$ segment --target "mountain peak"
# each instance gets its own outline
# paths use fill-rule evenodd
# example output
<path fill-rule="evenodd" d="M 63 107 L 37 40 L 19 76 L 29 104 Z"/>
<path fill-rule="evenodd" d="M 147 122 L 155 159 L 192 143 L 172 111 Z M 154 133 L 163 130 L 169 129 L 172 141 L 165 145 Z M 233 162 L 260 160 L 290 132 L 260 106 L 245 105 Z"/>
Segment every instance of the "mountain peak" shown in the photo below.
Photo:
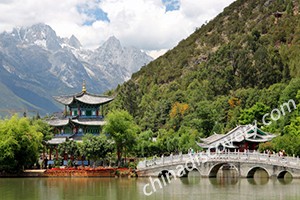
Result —
<path fill-rule="evenodd" d="M 32 39 L 36 40 L 40 39 L 45 39 L 49 37 L 57 37 L 56 32 L 48 25 L 41 23 L 37 23 L 39 24 L 35 24 L 29 27 L 23 27 L 19 30 L 24 33 L 23 38 L 25 39 L 32 40 Z"/>
<path fill-rule="evenodd" d="M 18 34 L 18 36 L 22 43 L 29 44 L 33 44 L 55 51 L 61 48 L 60 44 L 59 43 L 59 38 L 56 34 L 56 33 L 50 26 L 43 23 L 39 23 L 33 25 L 29 27 L 23 27 L 19 29 L 14 29 L 14 31 L 13 32 Z"/>
<path fill-rule="evenodd" d="M 112 36 L 110 36 L 107 41 L 112 42 L 120 42 L 114 35 Z"/>
<path fill-rule="evenodd" d="M 68 42 L 70 46 L 71 46 L 77 49 L 80 49 L 82 46 L 79 40 L 73 35 L 69 38 L 69 42 Z"/>
<path fill-rule="evenodd" d="M 114 36 L 110 36 L 112 37 L 109 37 L 107 41 L 103 43 L 102 47 L 106 48 L 110 47 L 108 48 L 118 49 L 122 49 L 122 47 L 121 42 Z"/>

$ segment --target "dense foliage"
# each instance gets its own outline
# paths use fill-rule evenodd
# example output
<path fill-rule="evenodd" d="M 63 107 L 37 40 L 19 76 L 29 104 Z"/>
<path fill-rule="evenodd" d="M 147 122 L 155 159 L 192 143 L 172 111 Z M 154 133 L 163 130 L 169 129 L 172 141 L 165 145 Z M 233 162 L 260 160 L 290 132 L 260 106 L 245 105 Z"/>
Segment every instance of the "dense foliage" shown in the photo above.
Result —
<path fill-rule="evenodd" d="M 88 134 L 83 137 L 83 141 L 81 145 L 80 146 L 80 151 L 82 156 L 83 154 L 86 158 L 95 162 L 96 161 L 102 159 L 102 160 L 106 158 L 108 154 L 114 151 L 113 142 L 109 140 L 108 140 L 106 136 L 102 134 L 100 136 L 96 136 L 91 134 Z"/>
<path fill-rule="evenodd" d="M 245 124 L 257 120 L 259 125 L 262 126 L 262 116 L 290 99 L 300 102 L 296 97 L 300 84 L 300 12 L 300 0 L 238 0 L 226 8 L 213 20 L 199 28 L 189 37 L 181 42 L 173 49 L 141 69 L 127 82 L 112 92 L 119 94 L 110 109 L 125 109 L 132 115 L 143 132 L 138 136 L 138 148 L 141 155 L 147 156 L 156 153 L 176 152 L 181 150 L 186 151 L 190 146 L 195 148 L 195 142 L 201 137 L 206 137 L 214 133 L 224 133 L 239 124 Z M 290 149 L 288 143 L 283 141 L 300 137 L 297 131 L 299 120 L 296 111 L 281 116 L 278 121 L 273 121 L 270 126 L 261 127 L 266 131 L 282 135 L 272 142 L 273 148 L 277 150 L 283 148 L 290 154 L 299 154 L 298 150 L 300 146 L 295 142 Z M 156 141 L 151 140 L 154 136 Z"/>
<path fill-rule="evenodd" d="M 123 152 L 124 153 L 126 153 L 132 151 L 132 149 L 136 141 L 136 135 L 139 130 L 138 126 L 135 123 L 132 116 L 126 111 L 122 110 L 116 110 L 109 113 L 106 118 L 107 122 L 103 129 L 104 133 L 107 133 L 113 140 L 115 144 L 118 160 L 118 166 L 121 162 Z"/>
<path fill-rule="evenodd" d="M 23 169 L 24 167 L 33 165 L 37 161 L 40 149 L 42 145 L 43 134 L 36 130 L 43 129 L 36 124 L 32 125 L 29 119 L 25 118 L 18 118 L 17 116 L 13 116 L 11 119 L 7 119 L 0 121 L 0 171 L 11 172 L 17 172 Z"/>
<path fill-rule="evenodd" d="M 80 148 L 78 143 L 73 140 L 69 140 L 65 142 L 58 145 L 58 150 L 59 154 L 64 160 L 68 160 L 70 155 L 71 160 L 75 160 L 74 159 L 79 157 L 81 154 Z M 53 147 L 51 146 L 47 147 L 49 148 Z"/>

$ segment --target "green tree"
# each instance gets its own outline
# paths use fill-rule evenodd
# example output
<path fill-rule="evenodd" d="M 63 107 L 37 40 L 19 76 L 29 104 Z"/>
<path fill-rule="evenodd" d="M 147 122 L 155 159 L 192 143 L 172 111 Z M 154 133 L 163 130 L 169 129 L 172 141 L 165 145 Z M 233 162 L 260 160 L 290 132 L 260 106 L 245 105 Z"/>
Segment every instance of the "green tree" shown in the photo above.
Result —
<path fill-rule="evenodd" d="M 277 150 L 281 150 L 284 149 L 288 154 L 292 155 L 294 154 L 299 156 L 300 154 L 300 117 L 295 117 L 297 118 L 292 119 L 291 123 L 288 125 L 284 127 L 284 131 L 282 132 L 285 134 L 274 139 L 275 147 Z"/>
<path fill-rule="evenodd" d="M 43 135 L 43 141 L 47 141 L 53 138 L 53 134 L 52 132 L 53 128 L 47 123 L 43 120 L 39 119 L 35 120 L 31 120 L 33 121 L 31 122 L 33 126 L 35 126 L 37 131 L 42 133 Z"/>
<path fill-rule="evenodd" d="M 293 13 L 293 2 L 291 0 L 287 1 L 288 3 L 286 8 L 286 12 L 290 15 L 294 14 Z"/>
<path fill-rule="evenodd" d="M 81 155 L 86 156 L 86 158 L 95 162 L 100 159 L 105 159 L 108 153 L 114 152 L 113 151 L 113 142 L 109 140 L 108 139 L 105 135 L 101 135 L 97 136 L 90 134 L 86 134 L 83 138 L 83 142 L 80 148 Z"/>
<path fill-rule="evenodd" d="M 242 110 L 241 114 L 239 118 L 239 122 L 242 124 L 252 124 L 256 119 L 258 127 L 259 126 L 262 126 L 262 119 L 264 115 L 270 111 L 270 107 L 269 107 L 264 104 L 260 102 L 257 102 L 256 104 L 251 107 L 252 108 Z"/>
<path fill-rule="evenodd" d="M 179 150 L 182 152 L 187 153 L 190 148 L 194 149 L 195 151 L 200 149 L 196 142 L 199 140 L 199 135 L 198 131 L 189 127 L 186 127 L 182 126 L 178 132 L 180 136 L 179 141 Z"/>
<path fill-rule="evenodd" d="M 31 125 L 29 119 L 25 118 L 19 118 L 15 115 L 10 119 L 0 121 L 0 170 L 9 171 L 21 171 L 24 167 L 29 166 L 36 162 L 39 152 L 39 148 L 41 144 L 43 135 L 37 131 L 36 127 Z"/>
<path fill-rule="evenodd" d="M 103 129 L 104 133 L 106 133 L 110 135 L 113 139 L 115 143 L 117 153 L 118 161 L 118 165 L 120 165 L 122 157 L 123 152 L 127 152 L 133 149 L 134 145 L 135 145 L 139 128 L 134 121 L 132 116 L 126 111 L 122 110 L 114 110 L 109 113 L 106 118 L 107 122 Z"/>
<path fill-rule="evenodd" d="M 294 78 L 296 79 L 292 79 L 287 86 L 282 92 L 281 90 L 280 102 L 283 103 L 289 101 L 291 99 L 296 100 L 297 93 L 300 89 L 300 78 Z"/>
<path fill-rule="evenodd" d="M 217 114 L 216 106 L 210 101 L 202 101 L 196 103 L 193 109 L 190 113 L 184 120 L 184 125 L 190 127 L 194 129 L 197 129 L 197 131 L 202 133 L 206 136 L 209 136 L 212 132 L 212 130 L 217 120 Z"/>
<path fill-rule="evenodd" d="M 125 83 L 123 88 L 119 93 L 118 95 L 122 103 L 123 107 L 125 107 L 131 115 L 136 115 L 138 110 L 138 97 L 140 93 L 139 94 L 139 89 L 138 85 L 134 82 L 130 80 L 131 81 L 129 81 Z"/>
<path fill-rule="evenodd" d="M 60 155 L 63 157 L 67 154 L 68 155 L 71 157 L 71 160 L 75 160 L 73 159 L 77 157 L 80 155 L 80 151 L 79 146 L 77 142 L 73 140 L 69 140 L 65 142 L 58 145 L 58 150 Z"/>
<path fill-rule="evenodd" d="M 177 133 L 175 133 L 173 129 L 168 130 L 164 129 L 161 129 L 158 131 L 157 144 L 159 151 L 156 153 L 160 155 L 163 154 L 169 154 L 173 152 L 178 152 L 179 150 L 179 138 Z"/>
<path fill-rule="evenodd" d="M 137 156 L 146 157 L 151 156 L 157 153 L 158 149 L 156 143 L 157 145 L 157 143 L 153 141 L 153 137 L 154 133 L 150 130 L 145 131 L 141 132 L 138 136 L 136 147 L 136 152 Z"/>

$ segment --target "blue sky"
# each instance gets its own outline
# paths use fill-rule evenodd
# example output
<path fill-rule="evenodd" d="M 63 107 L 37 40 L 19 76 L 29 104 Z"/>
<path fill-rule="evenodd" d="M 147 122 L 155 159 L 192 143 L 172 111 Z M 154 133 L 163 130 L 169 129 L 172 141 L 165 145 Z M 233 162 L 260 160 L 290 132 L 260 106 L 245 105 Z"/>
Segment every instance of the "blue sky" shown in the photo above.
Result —
<path fill-rule="evenodd" d="M 177 45 L 179 41 L 186 38 L 205 22 L 212 19 L 234 0 L 70 0 L 66 1 L 52 0 L 24 0 L 20 1 L 14 0 L 0 0 L 0 32 L 5 31 L 11 31 L 14 27 L 21 26 L 30 26 L 36 23 L 45 23 L 51 26 L 60 37 L 69 37 L 73 34 L 80 40 L 84 48 L 96 48 L 111 36 L 117 37 L 124 46 L 133 46 L 151 53 L 158 55 Z"/>
<path fill-rule="evenodd" d="M 103 21 L 110 22 L 109 18 L 108 17 L 106 12 L 105 12 L 96 4 L 100 2 L 96 1 L 92 3 L 89 2 L 82 4 L 77 5 L 77 9 L 80 14 L 86 15 L 87 19 L 83 22 L 83 25 L 90 26 L 95 22 L 98 21 Z"/>
<path fill-rule="evenodd" d="M 103 21 L 110 22 L 109 17 L 108 19 L 108 14 L 104 11 L 98 6 L 97 7 L 97 3 L 99 3 L 102 1 L 91 1 L 86 3 L 77 5 L 77 9 L 79 13 L 87 16 L 87 18 L 83 23 L 83 25 L 90 26 L 95 22 L 98 21 Z M 165 12 L 170 12 L 175 11 L 180 9 L 180 0 L 162 0 L 162 3 L 165 7 Z"/>
<path fill-rule="evenodd" d="M 170 11 L 179 10 L 180 6 L 180 0 L 162 0 L 162 4 L 163 3 L 165 7 L 165 11 L 167 12 Z"/>

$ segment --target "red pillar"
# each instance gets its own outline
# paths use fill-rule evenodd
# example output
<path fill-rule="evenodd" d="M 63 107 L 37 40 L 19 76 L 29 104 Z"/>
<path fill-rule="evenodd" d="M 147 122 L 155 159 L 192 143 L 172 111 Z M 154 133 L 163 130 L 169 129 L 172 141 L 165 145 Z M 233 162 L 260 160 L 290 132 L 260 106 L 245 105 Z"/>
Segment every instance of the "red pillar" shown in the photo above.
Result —
<path fill-rule="evenodd" d="M 248 147 L 248 142 L 245 142 L 245 148 L 247 151 Z"/>
<path fill-rule="evenodd" d="M 81 112 L 79 104 L 78 107 L 78 115 L 81 116 Z"/>

